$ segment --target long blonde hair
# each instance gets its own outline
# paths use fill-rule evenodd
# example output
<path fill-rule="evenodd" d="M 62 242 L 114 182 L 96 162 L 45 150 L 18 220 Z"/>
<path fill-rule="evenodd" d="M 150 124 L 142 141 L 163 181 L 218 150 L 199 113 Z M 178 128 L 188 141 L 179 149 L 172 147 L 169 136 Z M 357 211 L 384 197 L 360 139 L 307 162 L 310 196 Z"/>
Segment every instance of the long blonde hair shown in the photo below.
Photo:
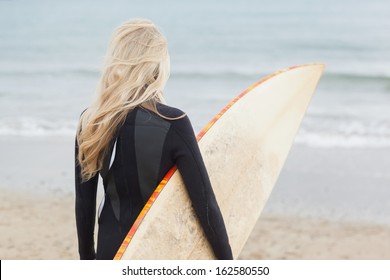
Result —
<path fill-rule="evenodd" d="M 81 168 L 81 177 L 85 181 L 93 177 L 102 167 L 106 149 L 117 129 L 124 121 L 127 114 L 137 106 L 144 105 L 157 113 L 156 102 L 164 103 L 162 92 L 169 76 L 169 57 L 166 39 L 151 21 L 143 19 L 136 19 L 124 23 L 114 31 L 107 53 L 105 63 L 97 89 L 96 101 L 81 115 L 77 136 L 79 150 L 77 158 Z"/>

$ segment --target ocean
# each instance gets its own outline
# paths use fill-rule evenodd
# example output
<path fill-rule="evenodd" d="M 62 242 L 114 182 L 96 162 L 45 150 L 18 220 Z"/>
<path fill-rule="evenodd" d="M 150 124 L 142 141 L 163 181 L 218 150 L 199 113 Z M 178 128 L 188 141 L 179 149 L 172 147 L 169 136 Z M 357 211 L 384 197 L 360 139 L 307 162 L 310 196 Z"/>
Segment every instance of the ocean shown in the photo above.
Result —
<path fill-rule="evenodd" d="M 93 97 L 108 42 L 114 28 L 128 19 L 139 17 L 151 19 L 159 26 L 168 39 L 172 66 L 171 75 L 165 93 L 168 103 L 187 112 L 191 118 L 196 131 L 200 131 L 205 124 L 234 97 L 259 79 L 278 70 L 297 64 L 319 62 L 326 64 L 326 70 L 297 137 L 297 143 L 317 147 L 390 147 L 390 36 L 390 5 L 387 0 L 361 1 L 344 0 L 316 1 L 299 0 L 255 1 L 204 1 L 135 1 L 42 1 L 10 0 L 0 2 L 0 136 L 28 136 L 73 135 L 80 112 L 89 105 Z"/>

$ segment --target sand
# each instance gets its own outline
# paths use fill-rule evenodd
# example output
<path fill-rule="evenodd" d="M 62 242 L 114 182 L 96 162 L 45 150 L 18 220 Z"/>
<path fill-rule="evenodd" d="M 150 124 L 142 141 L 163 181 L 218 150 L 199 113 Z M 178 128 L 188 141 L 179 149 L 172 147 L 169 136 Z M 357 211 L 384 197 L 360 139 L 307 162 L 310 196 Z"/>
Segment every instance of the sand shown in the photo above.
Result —
<path fill-rule="evenodd" d="M 292 150 L 264 211 L 240 256 L 243 259 L 390 259 L 390 204 L 389 200 L 390 164 L 390 149 L 322 149 L 295 145 Z M 0 137 L 0 194 L 1 198 L 0 211 L 0 259 L 78 259 L 77 242 L 74 217 L 73 137 L 59 137 Z"/>
<path fill-rule="evenodd" d="M 240 256 L 240 259 L 375 259 L 390 259 L 390 228 L 382 225 L 356 224 L 343 223 L 335 221 L 270 215 L 266 214 L 260 218 Z M 0 228 L 0 259 L 78 259 L 74 214 L 74 199 L 72 195 L 31 195 L 23 193 L 1 190 L 2 202 L 0 209 L 1 213 Z"/>
<path fill-rule="evenodd" d="M 390 259 L 390 228 L 382 225 L 376 225 L 349 223 L 335 221 L 303 218 L 292 217 L 272 216 L 265 215 L 260 218 L 239 258 L 242 259 L 293 259 L 304 260 L 308 259 L 319 260 L 341 260 L 354 259 L 363 260 Z"/>
<path fill-rule="evenodd" d="M 63 197 L 59 196 L 28 195 L 21 193 L 9 191 L 1 191 L 2 201 L 0 208 L 1 213 L 0 228 L 0 259 L 76 259 L 77 255 L 76 234 L 74 216 L 73 198 L 69 195 Z"/>

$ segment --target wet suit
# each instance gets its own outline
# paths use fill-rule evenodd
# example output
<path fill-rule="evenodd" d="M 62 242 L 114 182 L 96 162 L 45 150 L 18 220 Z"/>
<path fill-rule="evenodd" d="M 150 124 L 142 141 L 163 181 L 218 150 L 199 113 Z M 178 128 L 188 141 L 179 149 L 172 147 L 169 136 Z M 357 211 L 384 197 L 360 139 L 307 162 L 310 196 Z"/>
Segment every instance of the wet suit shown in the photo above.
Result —
<path fill-rule="evenodd" d="M 196 213 L 215 254 L 218 259 L 232 259 L 232 254 L 222 216 L 214 195 L 189 119 L 185 117 L 175 120 L 169 120 L 162 118 L 156 114 L 138 106 L 128 114 L 124 123 L 119 129 L 110 146 L 101 171 L 89 180 L 85 182 L 81 182 L 80 169 L 76 159 L 75 177 L 76 197 L 76 219 L 80 259 L 113 259 L 126 235 L 155 188 L 172 166 L 176 164 L 182 176 Z M 99 227 L 96 254 L 94 247 L 94 233 L 97 185 L 99 173 L 103 179 L 105 196 L 98 220 Z M 181 116 L 183 112 L 175 108 L 164 105 L 158 104 L 158 110 L 162 115 L 173 118 Z M 76 156 L 78 151 L 76 140 Z"/>

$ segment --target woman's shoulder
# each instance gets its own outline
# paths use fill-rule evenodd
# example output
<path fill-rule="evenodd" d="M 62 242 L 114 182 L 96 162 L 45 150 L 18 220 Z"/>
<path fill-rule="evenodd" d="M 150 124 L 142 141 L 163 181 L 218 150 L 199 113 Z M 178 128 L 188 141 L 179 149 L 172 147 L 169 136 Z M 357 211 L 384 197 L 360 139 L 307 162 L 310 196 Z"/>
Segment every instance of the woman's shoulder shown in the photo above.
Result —
<path fill-rule="evenodd" d="M 175 107 L 169 106 L 165 104 L 157 103 L 157 109 L 160 114 L 168 118 L 177 119 L 175 118 L 180 118 L 186 116 L 186 113 L 179 109 Z"/>
<path fill-rule="evenodd" d="M 173 130 L 180 134 L 186 134 L 189 132 L 194 133 L 194 131 L 191 122 L 189 118 L 185 112 L 179 109 L 165 104 L 157 103 L 157 109 L 159 113 L 160 114 L 166 118 L 165 120 L 169 122 Z"/>

